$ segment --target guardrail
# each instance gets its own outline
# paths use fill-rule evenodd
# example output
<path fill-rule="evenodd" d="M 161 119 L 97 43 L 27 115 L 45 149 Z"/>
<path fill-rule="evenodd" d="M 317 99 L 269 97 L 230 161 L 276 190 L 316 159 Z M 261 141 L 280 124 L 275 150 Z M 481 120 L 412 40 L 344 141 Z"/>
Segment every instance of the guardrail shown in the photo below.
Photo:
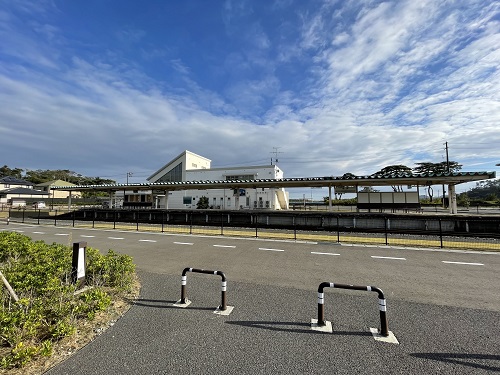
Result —
<path fill-rule="evenodd" d="M 381 323 L 380 334 L 385 337 L 389 337 L 389 332 L 386 311 L 386 300 L 383 291 L 379 288 L 372 286 L 358 286 L 342 284 L 337 284 L 329 282 L 322 282 L 318 288 L 318 313 L 317 326 L 325 326 L 326 324 L 324 315 L 324 294 L 323 289 L 326 287 L 365 291 L 372 291 L 378 293 L 379 301 L 380 321 Z"/>
<path fill-rule="evenodd" d="M 181 298 L 179 302 L 181 304 L 185 304 L 188 302 L 186 294 L 187 276 L 187 272 L 191 272 L 207 274 L 212 274 L 221 276 L 222 280 L 221 285 L 221 305 L 217 308 L 221 311 L 227 310 L 226 296 L 226 292 L 227 286 L 226 277 L 223 272 L 219 271 L 215 271 L 202 269 L 191 268 L 187 267 L 182 271 L 181 284 Z"/>

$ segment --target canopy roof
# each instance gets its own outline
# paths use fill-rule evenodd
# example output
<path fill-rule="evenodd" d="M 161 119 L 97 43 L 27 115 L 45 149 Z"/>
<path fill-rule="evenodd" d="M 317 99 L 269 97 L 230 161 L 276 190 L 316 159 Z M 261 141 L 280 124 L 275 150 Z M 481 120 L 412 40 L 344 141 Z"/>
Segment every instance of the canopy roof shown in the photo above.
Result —
<path fill-rule="evenodd" d="M 386 175 L 326 177 L 316 177 L 269 179 L 241 180 L 193 181 L 126 184 L 87 185 L 79 186 L 53 186 L 53 190 L 78 191 L 84 191 L 88 190 L 105 191 L 138 190 L 136 191 L 157 190 L 165 191 L 184 190 L 227 189 L 236 188 L 302 188 L 306 187 L 379 186 L 404 185 L 426 186 L 446 184 L 453 185 L 496 178 L 495 172 L 456 172 L 452 173 L 435 173 L 415 174 L 409 173 L 390 175 Z"/>

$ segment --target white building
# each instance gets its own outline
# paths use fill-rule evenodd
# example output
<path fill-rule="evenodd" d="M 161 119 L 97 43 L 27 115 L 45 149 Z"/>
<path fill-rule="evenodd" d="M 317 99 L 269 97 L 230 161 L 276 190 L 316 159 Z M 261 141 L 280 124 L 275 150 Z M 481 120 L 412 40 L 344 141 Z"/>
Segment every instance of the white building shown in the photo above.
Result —
<path fill-rule="evenodd" d="M 283 189 L 263 188 L 255 189 L 219 189 L 172 191 L 167 194 L 154 194 L 155 192 L 141 192 L 126 191 L 123 206 L 147 206 L 159 208 L 180 209 L 197 209 L 197 204 L 201 197 L 208 197 L 209 208 L 234 210 L 241 209 L 264 209 L 275 210 L 288 209 L 289 205 L 288 193 Z M 154 173 L 147 179 L 149 183 L 165 182 L 198 181 L 245 180 L 266 179 L 283 179 L 283 172 L 277 165 L 219 168 L 211 168 L 211 160 L 186 150 L 167 164 Z"/>

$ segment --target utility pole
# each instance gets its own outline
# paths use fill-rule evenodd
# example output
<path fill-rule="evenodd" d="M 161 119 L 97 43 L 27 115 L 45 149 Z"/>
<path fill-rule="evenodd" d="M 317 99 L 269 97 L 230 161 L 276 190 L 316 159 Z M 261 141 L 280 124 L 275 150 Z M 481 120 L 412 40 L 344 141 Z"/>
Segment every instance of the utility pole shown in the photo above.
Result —
<path fill-rule="evenodd" d="M 449 161 L 448 142 L 445 142 L 446 157 L 447 173 L 450 173 L 450 165 Z"/>
<path fill-rule="evenodd" d="M 126 182 L 128 186 L 129 181 L 129 177 L 132 177 L 133 173 L 134 172 L 127 172 L 126 177 Z"/>
<path fill-rule="evenodd" d="M 278 162 L 278 154 L 283 153 L 278 151 L 280 147 L 273 147 L 274 152 L 273 150 L 271 153 L 275 155 L 275 164 L 279 163 Z M 271 165 L 273 165 L 273 158 L 271 158 Z"/>

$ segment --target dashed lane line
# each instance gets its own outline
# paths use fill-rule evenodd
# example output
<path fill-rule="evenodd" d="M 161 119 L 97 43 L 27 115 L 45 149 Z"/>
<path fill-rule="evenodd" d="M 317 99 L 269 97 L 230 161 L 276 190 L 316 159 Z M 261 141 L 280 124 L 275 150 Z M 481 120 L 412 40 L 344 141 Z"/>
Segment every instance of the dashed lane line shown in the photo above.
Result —
<path fill-rule="evenodd" d="M 311 254 L 320 255 L 325 255 L 336 256 L 340 256 L 340 254 L 336 253 L 320 252 L 311 252 Z"/>
<path fill-rule="evenodd" d="M 195 243 L 181 242 L 174 242 L 174 244 L 183 245 L 192 245 Z"/>
<path fill-rule="evenodd" d="M 157 242 L 156 240 L 142 239 L 137 240 L 140 242 L 150 242 L 155 243 Z"/>
<path fill-rule="evenodd" d="M 31 233 L 35 234 L 45 234 L 45 232 L 37 231 L 35 231 Z"/>
<path fill-rule="evenodd" d="M 265 248 L 258 248 L 258 250 L 267 251 L 283 252 L 286 251 L 281 249 Z"/>
<path fill-rule="evenodd" d="M 371 258 L 380 259 L 397 260 L 406 260 L 406 258 L 400 257 L 392 257 L 376 256 L 371 256 Z"/>
<path fill-rule="evenodd" d="M 236 248 L 236 246 L 234 245 L 220 245 L 214 244 L 213 247 L 228 248 Z"/>
<path fill-rule="evenodd" d="M 69 234 L 67 233 L 56 233 L 53 235 L 58 236 L 69 236 Z"/>
<path fill-rule="evenodd" d="M 122 240 L 125 238 L 121 237 L 108 237 L 108 239 L 118 240 Z"/>
<path fill-rule="evenodd" d="M 93 238 L 96 236 L 90 235 L 80 235 L 80 237 L 87 238 Z"/>
<path fill-rule="evenodd" d="M 442 261 L 443 263 L 450 264 L 466 265 L 483 266 L 485 265 L 482 263 L 472 263 L 466 262 L 448 261 Z"/>

